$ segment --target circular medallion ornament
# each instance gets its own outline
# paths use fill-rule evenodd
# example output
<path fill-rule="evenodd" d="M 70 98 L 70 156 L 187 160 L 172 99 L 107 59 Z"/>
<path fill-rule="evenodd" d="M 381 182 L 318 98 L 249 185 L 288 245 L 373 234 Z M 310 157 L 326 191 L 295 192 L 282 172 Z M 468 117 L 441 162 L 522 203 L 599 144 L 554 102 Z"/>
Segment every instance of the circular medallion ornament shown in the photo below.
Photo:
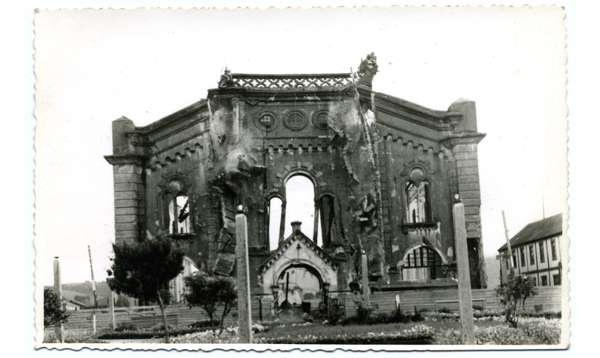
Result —
<path fill-rule="evenodd" d="M 416 181 L 414 182 L 419 182 L 424 179 L 425 175 L 425 173 L 423 169 L 417 167 L 411 170 L 410 175 L 411 180 Z"/>
<path fill-rule="evenodd" d="M 305 114 L 299 111 L 292 111 L 288 113 L 287 113 L 284 118 L 284 125 L 288 128 L 295 131 L 303 129 L 307 124 L 307 120 Z"/>
<path fill-rule="evenodd" d="M 168 182 L 167 186 L 169 190 L 170 191 L 176 193 L 177 193 L 183 189 L 183 183 L 178 179 L 172 179 Z"/>
<path fill-rule="evenodd" d="M 312 117 L 312 122 L 314 127 L 321 129 L 327 129 L 328 127 L 328 121 L 330 117 L 327 111 L 325 110 L 321 110 L 315 112 Z"/>
<path fill-rule="evenodd" d="M 255 119 L 255 125 L 261 130 L 266 131 L 270 131 L 274 129 L 278 126 L 279 123 L 277 117 L 274 113 L 270 112 L 261 112 Z"/>

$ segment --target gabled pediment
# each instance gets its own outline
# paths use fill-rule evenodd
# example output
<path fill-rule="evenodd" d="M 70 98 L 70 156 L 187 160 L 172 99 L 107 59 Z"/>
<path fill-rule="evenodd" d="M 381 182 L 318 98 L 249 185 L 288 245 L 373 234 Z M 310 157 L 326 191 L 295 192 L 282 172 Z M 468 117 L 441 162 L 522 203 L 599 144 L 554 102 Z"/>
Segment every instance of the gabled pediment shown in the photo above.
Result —
<path fill-rule="evenodd" d="M 259 272 L 262 274 L 279 261 L 288 261 L 296 259 L 306 261 L 307 259 L 313 263 L 316 266 L 322 267 L 327 266 L 334 270 L 337 270 L 338 262 L 328 254 L 298 229 L 287 238 L 287 239 L 280 243 L 278 248 L 272 252 L 265 262 L 262 263 L 259 268 Z"/>

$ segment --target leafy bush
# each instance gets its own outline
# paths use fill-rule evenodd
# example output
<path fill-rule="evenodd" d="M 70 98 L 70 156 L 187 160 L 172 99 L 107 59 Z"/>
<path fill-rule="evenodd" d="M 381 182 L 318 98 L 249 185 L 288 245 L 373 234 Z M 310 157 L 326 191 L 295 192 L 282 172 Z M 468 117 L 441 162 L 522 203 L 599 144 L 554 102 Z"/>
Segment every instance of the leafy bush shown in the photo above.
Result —
<path fill-rule="evenodd" d="M 219 336 L 224 328 L 224 320 L 237 302 L 237 292 L 234 281 L 231 277 L 215 276 L 200 272 L 185 278 L 186 292 L 184 296 L 190 307 L 194 306 L 198 306 L 202 307 L 209 317 L 209 322 L 215 322 L 214 316 L 218 307 L 222 306 L 222 313 L 219 321 Z M 213 333 L 216 333 L 217 326 L 213 324 Z"/>
<path fill-rule="evenodd" d="M 65 308 L 63 308 L 60 298 L 56 295 L 52 289 L 46 288 L 44 291 L 44 329 L 51 326 L 63 324 L 67 322 L 69 316 L 67 313 Z"/>
<path fill-rule="evenodd" d="M 417 310 L 416 305 L 414 308 L 414 315 L 413 315 L 410 317 L 411 321 L 416 322 L 422 321 L 425 319 L 421 313 L 421 312 Z"/>
<path fill-rule="evenodd" d="M 369 305 L 361 298 L 362 299 L 355 300 L 356 306 L 357 304 L 356 314 L 358 321 L 362 323 L 367 323 L 370 319 L 370 317 L 374 309 L 373 305 Z"/>
<path fill-rule="evenodd" d="M 330 324 L 336 324 L 343 320 L 345 316 L 345 306 L 339 299 L 335 298 L 329 298 L 329 309 L 324 302 L 319 302 L 319 308 L 318 313 L 314 314 L 314 319 L 325 320 Z"/>
<path fill-rule="evenodd" d="M 504 308 L 504 313 L 506 320 L 510 323 L 512 327 L 517 328 L 518 320 L 518 312 L 519 304 L 523 309 L 527 298 L 535 295 L 538 293 L 537 289 L 534 285 L 533 281 L 524 276 L 513 276 L 515 275 L 509 277 L 506 283 L 502 283 L 499 287 L 496 288 L 496 294 L 499 299 L 500 303 Z"/>
<path fill-rule="evenodd" d="M 114 276 L 107 279 L 108 284 L 111 289 L 119 294 L 123 294 L 143 300 L 158 300 L 163 319 L 163 324 L 168 327 L 161 291 L 168 287 L 170 281 L 183 271 L 183 264 L 184 252 L 182 246 L 165 235 L 135 243 L 127 243 L 113 244 L 114 257 L 111 258 L 112 262 L 111 270 L 107 270 L 108 276 Z M 169 334 L 166 330 L 165 341 L 169 343 Z"/>
<path fill-rule="evenodd" d="M 132 322 L 128 321 L 123 322 L 119 323 L 115 329 L 116 332 L 130 331 L 134 331 L 138 329 L 136 327 Z"/>
<path fill-rule="evenodd" d="M 201 329 L 205 328 L 212 329 L 214 326 L 219 324 L 219 321 L 215 320 L 211 321 L 212 320 L 200 320 L 202 321 L 197 321 L 188 325 L 188 327 L 192 328 Z"/>
<path fill-rule="evenodd" d="M 346 318 L 340 321 L 340 324 L 344 326 L 349 325 L 373 325 L 377 324 L 398 323 L 404 323 L 424 321 L 425 317 L 415 308 L 415 313 L 412 315 L 406 315 L 402 313 L 401 309 L 396 309 L 389 314 L 381 313 L 373 316 L 371 314 L 365 318 L 357 314 L 357 315 Z"/>

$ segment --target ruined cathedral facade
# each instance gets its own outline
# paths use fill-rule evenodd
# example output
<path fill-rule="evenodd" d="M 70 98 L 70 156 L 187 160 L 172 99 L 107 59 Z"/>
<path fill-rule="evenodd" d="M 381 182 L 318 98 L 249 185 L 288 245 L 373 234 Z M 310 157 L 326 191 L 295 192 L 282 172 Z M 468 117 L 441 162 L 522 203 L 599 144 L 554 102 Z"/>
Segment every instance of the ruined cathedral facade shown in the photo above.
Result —
<path fill-rule="evenodd" d="M 486 287 L 480 219 L 480 194 L 477 147 L 484 135 L 477 131 L 475 102 L 460 99 L 451 104 L 447 111 L 432 110 L 373 90 L 372 81 L 378 70 L 375 56 L 371 54 L 361 63 L 357 73 L 331 74 L 275 75 L 238 74 L 225 71 L 216 88 L 208 90 L 208 97 L 147 126 L 139 127 L 125 117 L 113 121 L 113 154 L 105 158 L 113 167 L 116 241 L 133 243 L 163 234 L 181 242 L 186 248 L 186 275 L 197 269 L 221 275 L 235 275 L 235 214 L 240 207 L 247 217 L 251 286 L 253 294 L 269 294 L 294 269 L 302 274 L 301 281 L 314 281 L 315 290 L 348 291 L 359 281 L 361 254 L 367 254 L 369 282 L 383 289 L 402 288 L 403 284 L 424 284 L 457 277 L 452 207 L 457 194 L 465 205 L 467 237 L 472 288 Z M 294 222 L 291 235 L 284 235 L 286 224 L 296 209 L 288 206 L 286 185 L 296 175 L 309 179 L 313 191 L 310 205 L 314 201 L 313 230 L 305 233 L 300 222 Z M 175 280 L 176 291 L 181 289 L 182 280 Z"/>

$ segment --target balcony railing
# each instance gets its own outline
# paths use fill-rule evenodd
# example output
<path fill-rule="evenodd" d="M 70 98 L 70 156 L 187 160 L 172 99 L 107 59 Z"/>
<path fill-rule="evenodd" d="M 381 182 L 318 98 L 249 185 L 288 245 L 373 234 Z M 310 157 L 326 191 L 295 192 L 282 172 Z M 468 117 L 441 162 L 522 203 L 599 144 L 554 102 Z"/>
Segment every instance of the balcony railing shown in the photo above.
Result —
<path fill-rule="evenodd" d="M 353 83 L 351 73 L 325 74 L 279 74 L 275 75 L 251 74 L 229 74 L 225 73 L 222 77 L 218 87 L 224 88 L 231 87 L 259 89 L 291 89 L 314 88 L 343 87 Z"/>

